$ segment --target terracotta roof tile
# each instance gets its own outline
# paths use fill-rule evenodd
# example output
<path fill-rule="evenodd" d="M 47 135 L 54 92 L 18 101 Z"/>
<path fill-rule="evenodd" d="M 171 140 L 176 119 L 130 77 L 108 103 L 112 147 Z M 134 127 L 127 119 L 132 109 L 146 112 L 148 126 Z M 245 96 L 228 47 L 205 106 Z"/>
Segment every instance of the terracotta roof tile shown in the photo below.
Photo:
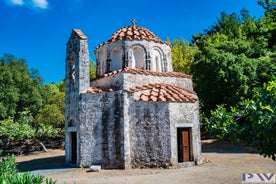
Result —
<path fill-rule="evenodd" d="M 157 97 L 151 95 L 151 96 L 148 97 L 152 100 L 151 101 L 157 102 L 156 101 L 159 99 Z"/>
<path fill-rule="evenodd" d="M 133 26 L 133 25 L 131 26 L 123 27 L 119 29 L 114 33 L 112 34 L 111 38 L 107 41 L 99 45 L 95 48 L 95 50 L 100 47 L 108 43 L 115 42 L 121 40 L 144 40 L 151 41 L 155 42 L 170 45 L 166 42 L 164 42 L 159 39 L 154 33 L 143 27 L 137 26 Z"/>
<path fill-rule="evenodd" d="M 160 95 L 159 96 L 160 101 L 164 102 L 168 100 L 166 99 L 162 94 Z"/>
<path fill-rule="evenodd" d="M 82 92 L 83 93 L 89 93 L 96 94 L 104 92 L 113 92 L 114 90 L 110 88 L 111 89 L 105 89 L 97 87 L 89 87 L 88 89 Z"/>
<path fill-rule="evenodd" d="M 87 36 L 85 35 L 84 34 L 81 30 L 77 29 L 73 29 L 73 30 L 78 36 L 80 38 L 84 40 L 87 40 Z"/>
<path fill-rule="evenodd" d="M 162 83 L 154 83 L 156 84 L 149 83 L 151 84 L 141 86 L 137 86 L 133 88 L 128 89 L 127 91 L 132 93 L 135 92 L 141 91 L 141 94 L 134 100 L 141 101 L 145 101 L 145 102 L 149 101 L 158 102 L 156 101 L 164 102 L 168 101 L 175 102 L 194 102 L 198 101 L 198 99 L 195 92 L 184 88 L 168 84 Z"/>
<path fill-rule="evenodd" d="M 154 90 L 156 88 L 152 89 L 151 93 L 149 94 L 152 96 L 158 97 L 159 95 L 158 91 Z"/>
<path fill-rule="evenodd" d="M 143 99 L 141 100 L 144 101 L 146 102 L 149 101 L 149 96 L 143 95 L 141 95 L 137 100 Z"/>
<path fill-rule="evenodd" d="M 157 76 L 172 77 L 176 77 L 187 78 L 191 79 L 192 77 L 191 75 L 183 74 L 185 73 L 173 72 L 158 72 L 147 70 L 140 69 L 136 68 L 130 68 L 126 67 L 126 68 L 118 70 L 108 73 L 105 74 L 99 77 L 95 78 L 90 81 L 93 81 L 102 78 L 115 75 L 122 72 L 136 74 L 148 75 Z"/>

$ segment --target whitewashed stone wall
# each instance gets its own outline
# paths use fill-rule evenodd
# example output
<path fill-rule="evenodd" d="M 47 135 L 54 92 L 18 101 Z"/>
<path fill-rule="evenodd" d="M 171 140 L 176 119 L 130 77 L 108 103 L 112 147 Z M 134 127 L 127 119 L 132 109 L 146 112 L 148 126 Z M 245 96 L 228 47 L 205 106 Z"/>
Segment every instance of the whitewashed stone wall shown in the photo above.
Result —
<path fill-rule="evenodd" d="M 75 31 L 72 31 L 71 35 L 67 44 L 66 55 L 66 73 L 65 80 L 66 84 L 65 111 L 65 160 L 68 164 L 72 162 L 71 157 L 71 132 L 77 132 L 77 156 L 79 153 L 79 130 L 78 132 L 79 124 L 79 116 L 78 112 L 79 104 L 79 95 L 83 90 L 88 89 L 90 81 L 89 74 L 89 56 L 87 39 L 83 39 L 78 36 Z M 76 164 L 79 164 L 79 158 L 76 158 Z M 69 128 L 69 122 L 73 123 Z"/>
<path fill-rule="evenodd" d="M 96 80 L 90 83 L 91 86 L 96 87 L 100 87 L 118 89 L 125 89 L 132 88 L 138 85 L 142 85 L 152 83 L 165 83 L 182 87 L 186 88 L 190 90 L 193 90 L 192 79 L 189 78 L 177 77 L 156 76 L 140 74 L 135 74 L 124 72 L 122 72 L 115 75 L 109 76 L 102 78 Z"/>
<path fill-rule="evenodd" d="M 123 109 L 122 96 L 120 91 L 116 92 L 97 94 L 82 94 L 80 109 L 79 113 L 80 115 L 80 157 L 80 165 L 83 167 L 88 167 L 94 164 L 96 165 L 100 164 L 104 168 L 110 169 L 117 168 L 124 168 L 124 138 Z"/>
<path fill-rule="evenodd" d="M 137 47 L 141 47 L 144 53 L 144 69 L 152 70 L 157 67 L 154 66 L 153 59 L 155 56 L 153 51 L 159 50 L 160 54 L 160 65 L 162 68 L 162 72 L 166 72 L 173 71 L 171 57 L 171 48 L 167 44 L 144 40 L 124 40 L 122 41 L 112 42 L 104 45 L 100 47 L 95 50 L 95 54 L 97 59 L 97 76 L 100 76 L 111 71 L 112 71 L 112 58 L 112 52 L 115 47 L 121 54 L 122 52 L 121 59 L 121 68 L 128 67 L 135 68 L 134 60 L 133 55 L 133 48 Z"/>
<path fill-rule="evenodd" d="M 178 77 L 170 77 L 160 76 L 144 75 L 140 74 L 124 73 L 124 80 L 123 87 L 124 89 L 136 87 L 134 86 L 138 85 L 142 85 L 152 83 L 164 83 L 178 86 L 186 88 L 193 91 L 192 80 L 188 78 Z"/>
<path fill-rule="evenodd" d="M 199 115 L 198 102 L 194 103 L 144 102 L 134 101 L 135 94 L 125 92 L 124 90 L 137 85 L 141 85 L 151 83 L 159 83 L 163 82 L 187 88 L 192 90 L 192 80 L 188 78 L 176 77 L 160 77 L 138 74 L 134 74 L 121 72 L 119 74 L 102 78 L 92 82 L 90 86 L 118 89 L 121 91 L 110 93 L 105 93 L 111 95 L 110 98 L 114 101 L 106 114 L 98 113 L 103 115 L 101 127 L 107 127 L 111 134 L 120 131 L 120 143 L 111 138 L 106 139 L 103 135 L 101 140 L 105 139 L 109 141 L 109 146 L 102 147 L 101 150 L 105 150 L 109 149 L 109 156 L 99 152 L 97 153 L 102 155 L 102 162 L 109 163 L 104 167 L 108 167 L 113 164 L 114 168 L 119 165 L 114 164 L 115 161 L 105 161 L 105 159 L 110 160 L 117 160 L 110 157 L 116 153 L 114 145 L 122 143 L 121 152 L 119 155 L 121 163 L 120 167 L 125 168 L 161 167 L 167 167 L 178 164 L 177 145 L 177 128 L 184 127 L 189 127 L 192 131 L 192 159 L 197 161 L 201 159 L 200 131 L 199 126 Z M 115 103 L 122 108 L 116 108 L 121 112 L 116 114 L 121 117 L 120 124 L 120 130 L 112 130 L 114 127 L 114 119 L 109 119 L 118 117 L 114 113 Z M 120 99 L 115 102 L 115 97 L 110 94 L 121 94 L 116 97 Z M 102 99 L 101 94 L 95 95 L 97 99 Z M 93 104 L 93 99 L 91 102 L 87 101 L 86 104 Z M 103 134 L 105 130 L 98 129 Z M 99 101 L 94 101 L 94 103 L 102 103 Z M 99 107 L 98 111 L 102 111 Z M 89 100 L 89 95 L 86 96 Z M 109 123 L 104 123 L 105 120 Z"/>
<path fill-rule="evenodd" d="M 199 107 L 198 102 L 194 102 L 196 103 L 169 103 L 170 121 L 171 143 L 172 163 L 176 166 L 178 162 L 177 160 L 178 156 L 177 147 L 177 128 L 190 128 L 191 130 L 192 135 L 191 140 L 191 152 L 192 160 L 194 160 L 196 165 L 197 164 L 201 164 L 203 160 L 202 156 L 201 155 L 201 139 L 200 134 L 199 113 Z"/>
<path fill-rule="evenodd" d="M 201 145 L 199 121 L 199 115 L 198 102 L 194 103 L 182 103 L 172 102 L 168 103 L 160 102 L 144 102 L 134 101 L 132 98 L 132 94 L 129 94 L 128 106 L 129 104 L 128 112 L 128 116 L 125 120 L 129 121 L 129 143 L 130 150 L 129 151 L 130 155 L 125 158 L 130 168 L 159 167 L 166 167 L 178 165 L 178 155 L 177 132 L 177 128 L 191 128 L 191 159 L 196 164 L 201 164 L 203 160 L 201 153 Z"/>
<path fill-rule="evenodd" d="M 124 81 L 123 76 L 124 78 L 123 73 L 118 73 L 118 74 L 111 76 L 109 76 L 95 80 L 90 83 L 90 86 L 95 87 L 100 87 L 116 89 L 122 89 Z"/>
<path fill-rule="evenodd" d="M 79 124 L 80 140 L 80 150 L 79 154 L 80 160 L 80 167 L 89 167 L 93 164 L 97 165 L 102 163 L 102 112 L 100 106 L 99 107 L 101 96 L 103 95 L 87 94 L 83 94 L 81 97 L 79 113 L 79 118 L 80 126 Z"/>
<path fill-rule="evenodd" d="M 130 158 L 131 161 L 130 166 L 131 168 L 158 167 L 166 168 L 172 165 L 171 160 L 170 124 L 168 104 L 166 103 L 153 103 L 137 102 L 133 102 L 129 108 L 129 124 L 130 144 Z"/>

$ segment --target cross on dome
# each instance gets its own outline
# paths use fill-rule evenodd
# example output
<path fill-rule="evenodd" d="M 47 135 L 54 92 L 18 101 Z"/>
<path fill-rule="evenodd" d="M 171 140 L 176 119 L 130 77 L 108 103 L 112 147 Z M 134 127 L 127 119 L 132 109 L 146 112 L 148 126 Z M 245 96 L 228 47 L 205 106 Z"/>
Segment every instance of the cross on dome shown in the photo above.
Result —
<path fill-rule="evenodd" d="M 136 27 L 136 23 L 137 23 L 135 19 L 131 19 L 133 20 L 131 22 L 133 27 Z"/>

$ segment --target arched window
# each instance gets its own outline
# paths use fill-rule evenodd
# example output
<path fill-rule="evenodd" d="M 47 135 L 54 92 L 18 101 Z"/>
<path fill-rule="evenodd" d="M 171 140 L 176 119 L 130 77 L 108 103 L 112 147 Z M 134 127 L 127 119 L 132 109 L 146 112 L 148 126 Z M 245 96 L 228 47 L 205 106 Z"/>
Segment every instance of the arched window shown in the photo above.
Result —
<path fill-rule="evenodd" d="M 135 68 L 144 69 L 146 68 L 144 66 L 145 62 L 145 55 L 144 50 L 140 47 L 134 47 L 133 50 L 133 59 L 135 64 Z"/>
<path fill-rule="evenodd" d="M 156 49 L 155 48 L 152 52 L 152 63 L 151 67 L 152 71 L 161 72 L 162 72 L 162 67 L 161 62 L 162 64 L 162 59 L 160 51 Z"/>
<path fill-rule="evenodd" d="M 105 67 L 107 58 L 106 53 L 105 55 L 103 51 L 100 51 L 98 56 L 98 60 L 99 62 L 97 68 L 98 66 L 97 70 L 97 74 L 101 76 L 102 75 L 105 73 Z"/>
<path fill-rule="evenodd" d="M 69 72 L 70 78 L 70 82 L 73 83 L 75 82 L 75 55 L 73 54 L 71 54 L 68 59 L 70 63 L 70 68 Z"/>
<path fill-rule="evenodd" d="M 71 119 L 68 124 L 68 127 L 75 127 L 76 125 L 73 119 Z"/>
<path fill-rule="evenodd" d="M 122 68 L 122 54 L 121 49 L 117 48 L 115 48 L 112 50 L 111 57 L 111 69 L 112 71 L 117 70 Z"/>
<path fill-rule="evenodd" d="M 171 59 L 171 53 L 169 50 L 167 53 L 167 57 L 166 70 L 168 72 L 173 71 Z"/>

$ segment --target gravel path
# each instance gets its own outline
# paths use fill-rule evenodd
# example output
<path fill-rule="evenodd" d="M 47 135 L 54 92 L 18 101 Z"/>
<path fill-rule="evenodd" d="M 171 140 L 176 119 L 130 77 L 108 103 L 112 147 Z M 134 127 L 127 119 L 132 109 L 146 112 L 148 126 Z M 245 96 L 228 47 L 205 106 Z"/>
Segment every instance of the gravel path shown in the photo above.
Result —
<path fill-rule="evenodd" d="M 170 169 L 144 169 L 122 170 L 103 170 L 100 172 L 87 172 L 89 169 L 73 168 L 69 168 L 63 165 L 64 156 L 64 151 L 60 150 L 52 150 L 48 153 L 38 153 L 34 155 L 24 156 L 17 157 L 18 165 L 22 172 L 28 170 L 34 173 L 40 173 L 57 180 L 57 184 L 71 184 L 75 183 L 80 184 L 109 183 L 113 184 L 118 183 L 135 183 L 139 184 L 156 183 L 169 183 L 204 184 L 208 183 L 217 184 L 223 184 L 227 183 L 232 184 L 241 183 L 242 173 L 265 173 L 272 172 L 276 173 L 276 163 L 269 158 L 265 158 L 255 153 L 248 153 L 254 151 L 253 149 L 246 147 L 209 141 L 205 141 L 203 147 L 203 155 L 207 162 L 202 165 L 184 168 Z M 39 163 L 40 167 L 37 166 Z"/>

